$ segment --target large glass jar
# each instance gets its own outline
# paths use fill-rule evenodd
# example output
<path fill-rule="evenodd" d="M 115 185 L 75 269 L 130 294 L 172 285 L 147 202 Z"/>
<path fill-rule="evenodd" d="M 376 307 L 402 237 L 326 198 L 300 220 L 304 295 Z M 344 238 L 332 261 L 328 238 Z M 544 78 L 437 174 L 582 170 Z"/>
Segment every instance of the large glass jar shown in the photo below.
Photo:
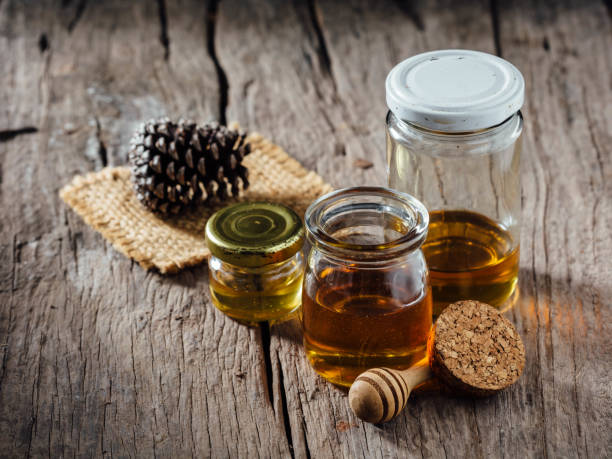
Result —
<path fill-rule="evenodd" d="M 430 214 L 430 228 L 423 249 L 429 267 L 434 303 L 434 315 L 438 315 L 448 303 L 466 299 L 479 300 L 498 307 L 507 306 L 518 279 L 521 200 L 519 165 L 523 122 L 520 110 L 524 96 L 524 83 L 520 72 L 506 60 L 484 53 L 460 50 L 445 50 L 417 55 L 397 65 L 389 74 L 386 84 L 389 111 L 387 117 L 387 142 L 388 182 L 390 187 L 414 195 L 424 203 Z"/>
<path fill-rule="evenodd" d="M 357 187 L 336 191 L 324 196 L 310 206 L 305 217 L 308 240 L 312 246 L 307 262 L 303 288 L 302 317 L 305 350 L 310 363 L 317 372 L 335 384 L 349 386 L 360 373 L 374 367 L 407 368 L 426 355 L 426 344 L 432 323 L 432 303 L 427 268 L 421 247 L 427 233 L 428 217 L 426 209 L 418 200 L 404 193 L 377 187 Z"/>

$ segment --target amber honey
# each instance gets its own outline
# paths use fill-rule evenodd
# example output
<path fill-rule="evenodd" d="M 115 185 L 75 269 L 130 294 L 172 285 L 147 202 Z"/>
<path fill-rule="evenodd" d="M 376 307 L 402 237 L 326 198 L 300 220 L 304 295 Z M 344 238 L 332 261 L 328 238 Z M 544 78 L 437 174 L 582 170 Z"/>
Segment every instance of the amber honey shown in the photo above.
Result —
<path fill-rule="evenodd" d="M 449 304 L 456 301 L 470 299 L 478 300 L 500 308 L 513 292 L 516 286 L 518 275 L 519 251 L 518 244 L 507 230 L 492 220 L 478 213 L 468 211 L 440 210 L 430 212 L 430 224 L 427 238 L 422 248 L 429 267 L 434 304 L 434 316 L 438 315 Z"/>
<path fill-rule="evenodd" d="M 432 299 L 430 289 L 415 291 L 413 272 L 400 270 L 377 272 L 335 268 L 329 268 L 322 275 L 331 282 L 326 282 L 313 292 L 306 286 L 303 293 L 302 317 L 304 332 L 304 347 L 310 363 L 317 372 L 331 382 L 343 386 L 349 386 L 359 374 L 368 369 L 381 366 L 401 369 L 409 367 L 426 355 L 426 343 L 431 327 Z"/>

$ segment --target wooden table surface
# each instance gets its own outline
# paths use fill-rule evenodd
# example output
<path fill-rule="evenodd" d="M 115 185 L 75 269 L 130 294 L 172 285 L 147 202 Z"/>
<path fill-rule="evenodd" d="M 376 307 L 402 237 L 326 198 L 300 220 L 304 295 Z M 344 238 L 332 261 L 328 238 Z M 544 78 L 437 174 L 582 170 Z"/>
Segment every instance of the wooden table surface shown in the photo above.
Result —
<path fill-rule="evenodd" d="M 36 1 L 0 0 L 0 172 L 1 176 L 0 353 L 0 457 L 41 456 L 194 457 L 609 457 L 612 453 L 612 239 L 612 18 L 610 2 L 450 1 L 411 2 L 255 1 L 223 0 L 220 4 L 182 0 Z M 416 52 L 453 47 L 495 52 L 517 65 L 526 78 L 520 279 L 520 300 L 507 315 L 516 325 L 526 345 L 527 365 L 519 383 L 501 394 L 481 401 L 433 394 L 416 397 L 398 419 L 384 426 L 365 425 L 352 416 L 345 394 L 317 377 L 307 364 L 296 324 L 247 328 L 227 319 L 210 305 L 205 265 L 170 277 L 146 271 L 119 254 L 58 199 L 58 190 L 76 174 L 125 163 L 130 135 L 140 121 L 162 115 L 235 120 L 270 137 L 336 187 L 385 183 L 384 78 L 394 64 Z M 368 170 L 354 166 L 358 158 L 374 163 Z"/>

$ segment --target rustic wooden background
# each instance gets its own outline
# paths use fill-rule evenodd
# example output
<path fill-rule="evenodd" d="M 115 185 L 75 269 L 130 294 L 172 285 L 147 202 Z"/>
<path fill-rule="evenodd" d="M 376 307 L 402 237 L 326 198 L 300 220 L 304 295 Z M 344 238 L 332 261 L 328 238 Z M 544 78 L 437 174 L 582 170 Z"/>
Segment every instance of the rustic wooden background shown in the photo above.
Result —
<path fill-rule="evenodd" d="M 612 8 L 610 2 L 556 1 L 349 1 L 176 1 L 66 0 L 59 2 L 0 0 L 0 184 L 2 209 L 0 251 L 0 456 L 235 457 L 610 457 L 612 441 L 612 239 Z M 384 183 L 384 78 L 393 64 L 417 52 L 459 46 L 496 53 L 518 65 L 527 81 L 523 167 L 523 221 L 519 302 L 509 314 L 526 343 L 527 367 L 518 384 L 498 396 L 483 400 L 449 398 L 438 394 L 419 396 L 395 422 L 379 427 L 361 424 L 350 412 L 345 394 L 315 376 L 302 354 L 299 330 L 293 324 L 249 329 L 225 318 L 210 305 L 206 266 L 167 277 L 145 271 L 117 253 L 61 202 L 57 191 L 76 174 L 125 163 L 130 133 L 141 120 L 160 115 L 236 120 L 269 136 L 335 186 Z M 374 163 L 368 170 L 354 165 L 358 158 Z"/>

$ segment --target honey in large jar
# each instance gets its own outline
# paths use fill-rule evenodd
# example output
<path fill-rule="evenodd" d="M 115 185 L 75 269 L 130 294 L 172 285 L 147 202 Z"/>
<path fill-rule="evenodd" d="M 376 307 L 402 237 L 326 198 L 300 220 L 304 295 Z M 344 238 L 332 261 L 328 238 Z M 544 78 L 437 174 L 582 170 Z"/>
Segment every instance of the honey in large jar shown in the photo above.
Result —
<path fill-rule="evenodd" d="M 432 288 L 434 304 L 434 316 L 438 316 L 447 305 L 456 301 L 469 299 L 478 300 L 501 308 L 514 291 L 517 283 L 519 260 L 519 251 L 518 244 L 507 230 L 497 223 L 483 215 L 474 212 L 458 210 L 437 210 L 430 213 L 430 221 L 427 239 L 422 247 L 430 272 L 430 283 Z"/>
<path fill-rule="evenodd" d="M 426 356 L 426 343 L 431 327 L 432 304 L 431 291 L 428 287 L 416 286 L 413 271 L 400 269 L 385 271 L 373 271 L 334 267 L 329 267 L 321 272 L 319 288 L 313 289 L 306 285 L 303 292 L 303 309 L 304 347 L 310 363 L 317 372 L 331 382 L 343 386 L 349 386 L 359 374 L 371 368 L 383 366 L 401 369 L 409 367 Z"/>

